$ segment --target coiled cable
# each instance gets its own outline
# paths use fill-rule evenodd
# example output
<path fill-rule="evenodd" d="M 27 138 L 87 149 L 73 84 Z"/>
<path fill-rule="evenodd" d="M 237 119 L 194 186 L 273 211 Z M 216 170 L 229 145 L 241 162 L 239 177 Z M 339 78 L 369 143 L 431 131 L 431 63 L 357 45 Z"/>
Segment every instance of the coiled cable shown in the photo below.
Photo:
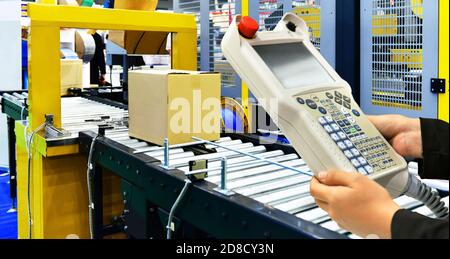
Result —
<path fill-rule="evenodd" d="M 416 199 L 421 202 L 431 210 L 438 219 L 448 218 L 449 214 L 449 210 L 445 203 L 441 199 L 438 192 L 434 190 L 421 181 L 415 176 L 410 176 L 410 184 L 408 189 L 406 195 Z"/>

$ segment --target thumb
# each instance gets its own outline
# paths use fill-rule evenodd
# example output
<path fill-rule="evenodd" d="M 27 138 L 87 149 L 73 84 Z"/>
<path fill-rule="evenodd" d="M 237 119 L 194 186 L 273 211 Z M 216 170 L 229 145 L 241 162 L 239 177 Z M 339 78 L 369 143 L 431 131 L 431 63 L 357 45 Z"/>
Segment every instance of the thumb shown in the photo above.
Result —
<path fill-rule="evenodd" d="M 351 186 L 355 180 L 356 178 L 360 176 L 360 174 L 356 173 L 341 172 L 339 171 L 332 170 L 328 171 L 324 171 L 319 173 L 317 179 L 323 184 L 330 186 Z"/>

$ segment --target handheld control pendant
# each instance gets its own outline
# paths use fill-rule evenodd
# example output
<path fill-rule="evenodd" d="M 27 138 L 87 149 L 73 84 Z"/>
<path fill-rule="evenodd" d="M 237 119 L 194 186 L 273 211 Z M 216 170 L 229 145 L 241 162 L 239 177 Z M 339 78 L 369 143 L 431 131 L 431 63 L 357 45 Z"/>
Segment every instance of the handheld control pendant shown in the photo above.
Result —
<path fill-rule="evenodd" d="M 278 126 L 283 132 L 314 173 L 333 168 L 350 172 L 357 171 L 373 179 L 385 187 L 394 198 L 406 192 L 411 181 L 409 175 L 406 161 L 398 155 L 363 113 L 353 98 L 350 87 L 333 69 L 310 42 L 308 28 L 305 22 L 296 15 L 287 13 L 272 32 L 258 32 L 258 24 L 250 17 L 236 17 L 222 40 L 222 49 L 225 56 L 235 70 L 247 84 L 249 88 L 271 117 L 278 119 Z M 267 99 L 275 99 L 278 103 L 277 107 L 272 107 L 273 103 Z"/>

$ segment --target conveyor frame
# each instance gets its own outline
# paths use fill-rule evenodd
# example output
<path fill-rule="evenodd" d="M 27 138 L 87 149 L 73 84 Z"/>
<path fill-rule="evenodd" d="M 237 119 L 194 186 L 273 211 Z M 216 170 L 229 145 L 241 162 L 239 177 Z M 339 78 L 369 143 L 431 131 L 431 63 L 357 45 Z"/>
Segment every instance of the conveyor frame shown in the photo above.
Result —
<path fill-rule="evenodd" d="M 289 214 L 265 205 L 247 197 L 237 194 L 230 197 L 225 196 L 215 191 L 216 185 L 203 181 L 192 185 L 177 211 L 175 222 L 183 222 L 208 235 L 208 237 L 219 238 L 277 239 L 318 238 L 336 239 L 346 237 Z M 101 174 L 101 169 L 106 169 L 121 177 L 122 195 L 125 202 L 125 230 L 132 238 L 164 238 L 162 232 L 154 228 L 155 219 L 160 219 L 159 225 L 165 226 L 168 212 L 176 199 L 184 184 L 185 177 L 183 172 L 177 169 L 167 170 L 159 166 L 162 161 L 140 154 L 134 154 L 132 149 L 100 136 L 96 141 L 92 156 L 94 174 Z M 92 132 L 81 132 L 80 137 L 80 151 L 86 155 L 89 153 L 91 141 L 97 135 Z M 102 210 L 96 210 L 94 218 L 94 229 L 98 230 L 102 228 Z M 187 238 L 185 232 L 176 225 L 175 236 Z M 94 201 L 101 202 L 101 192 L 97 190 L 94 194 Z M 271 143 L 271 148 L 286 149 L 290 147 Z M 101 190 L 101 184 L 97 180 L 92 186 Z M 101 232 L 95 231 L 95 238 L 102 238 Z M 232 134 L 233 138 L 242 138 L 242 135 Z M 102 206 L 95 205 L 96 209 Z M 154 219 L 151 223 L 148 219 Z M 247 136 L 246 140 L 252 139 Z"/>

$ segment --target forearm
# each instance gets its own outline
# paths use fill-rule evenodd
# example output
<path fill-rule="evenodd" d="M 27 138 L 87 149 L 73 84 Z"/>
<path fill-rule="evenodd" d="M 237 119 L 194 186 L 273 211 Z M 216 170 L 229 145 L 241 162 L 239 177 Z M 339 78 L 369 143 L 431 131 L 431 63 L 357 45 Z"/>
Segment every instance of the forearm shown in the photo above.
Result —
<path fill-rule="evenodd" d="M 391 226 L 392 238 L 395 239 L 449 239 L 449 223 L 448 219 L 444 220 L 434 219 L 429 218 L 416 213 L 411 212 L 407 210 L 400 210 L 394 215 Z"/>
<path fill-rule="evenodd" d="M 421 119 L 421 124 L 423 152 L 423 160 L 419 160 L 420 170 L 419 170 L 421 178 L 432 179 L 449 179 L 449 169 L 448 165 L 449 159 L 449 129 L 448 124 L 442 121 L 426 119 Z"/>

